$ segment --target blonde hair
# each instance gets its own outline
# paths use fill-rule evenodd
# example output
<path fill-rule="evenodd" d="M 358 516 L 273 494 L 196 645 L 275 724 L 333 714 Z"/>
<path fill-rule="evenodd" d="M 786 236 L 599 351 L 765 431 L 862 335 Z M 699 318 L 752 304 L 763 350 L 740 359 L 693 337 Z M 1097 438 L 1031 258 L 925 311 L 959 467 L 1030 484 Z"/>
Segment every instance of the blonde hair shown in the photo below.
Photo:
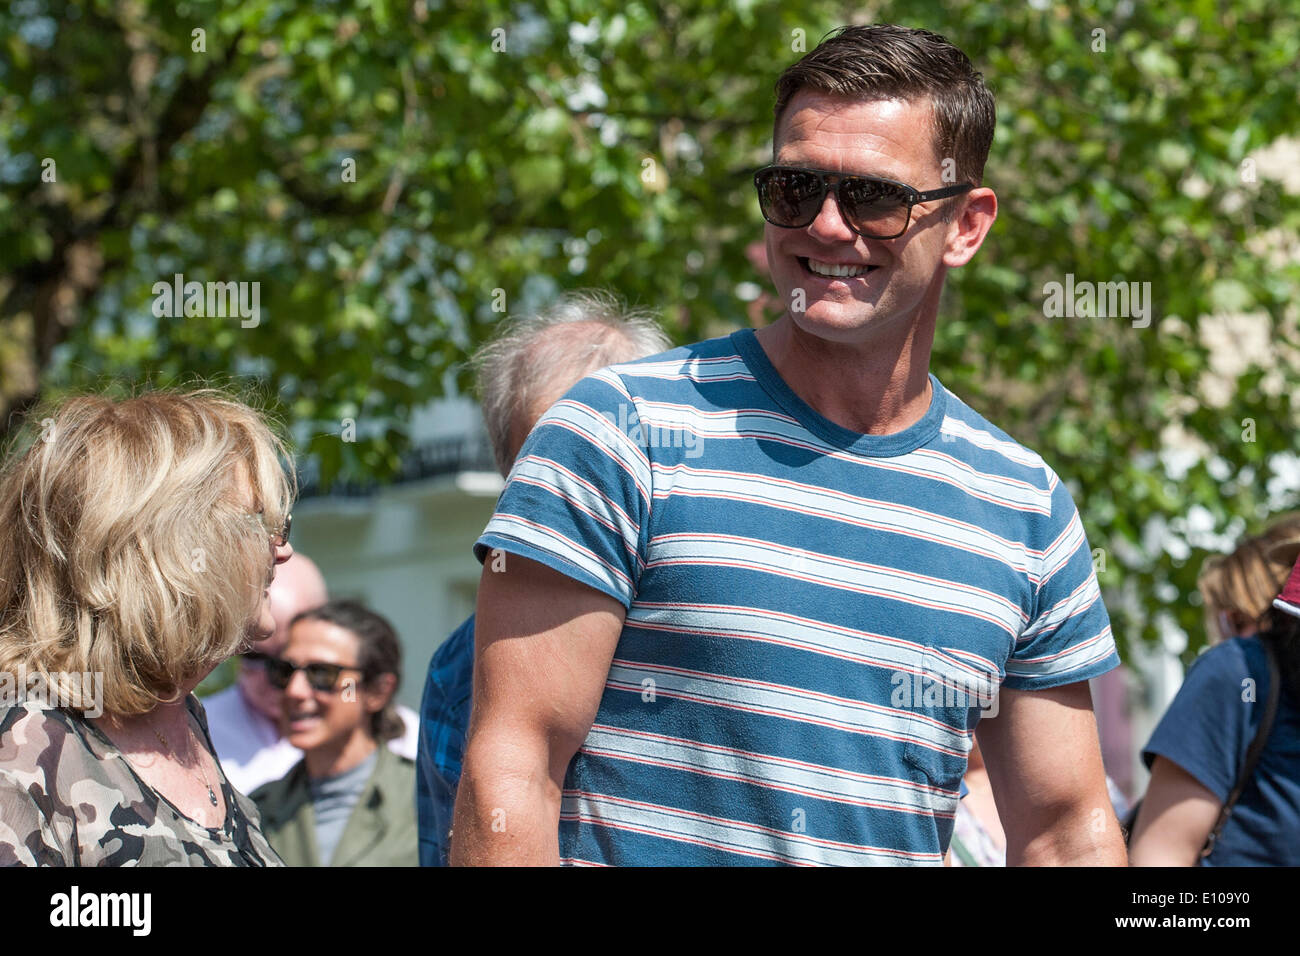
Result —
<path fill-rule="evenodd" d="M 103 710 L 123 716 L 138 715 L 179 697 L 181 687 L 239 649 L 257 612 L 273 563 L 269 529 L 281 528 L 295 493 L 290 458 L 283 444 L 255 410 L 211 388 L 185 392 L 154 391 L 120 400 L 99 396 L 76 397 L 28 421 L 42 430 L 0 470 L 0 671 L 42 673 L 52 690 L 59 685 L 59 674 L 103 673 Z"/>
<path fill-rule="evenodd" d="M 1300 514 L 1289 514 L 1272 522 L 1261 534 L 1242 539 L 1232 553 L 1211 558 L 1206 561 L 1198 577 L 1197 585 L 1203 599 L 1207 632 L 1212 644 L 1225 639 L 1218 617 L 1222 613 L 1236 611 L 1255 622 L 1259 622 L 1285 583 L 1291 568 L 1269 559 L 1270 547 L 1282 542 L 1300 538 Z"/>

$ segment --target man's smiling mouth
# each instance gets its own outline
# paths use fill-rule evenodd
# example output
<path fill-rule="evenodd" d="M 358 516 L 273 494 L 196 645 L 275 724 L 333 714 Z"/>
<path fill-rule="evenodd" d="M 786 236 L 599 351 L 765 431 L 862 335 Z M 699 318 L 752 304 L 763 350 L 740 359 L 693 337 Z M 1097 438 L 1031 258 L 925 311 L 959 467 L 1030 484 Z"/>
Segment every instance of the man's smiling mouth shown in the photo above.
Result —
<path fill-rule="evenodd" d="M 813 274 L 828 278 L 848 278 L 862 276 L 879 267 L 878 266 L 867 264 L 852 265 L 848 264 L 837 264 L 813 259 L 806 257 L 797 257 L 802 267 Z"/>

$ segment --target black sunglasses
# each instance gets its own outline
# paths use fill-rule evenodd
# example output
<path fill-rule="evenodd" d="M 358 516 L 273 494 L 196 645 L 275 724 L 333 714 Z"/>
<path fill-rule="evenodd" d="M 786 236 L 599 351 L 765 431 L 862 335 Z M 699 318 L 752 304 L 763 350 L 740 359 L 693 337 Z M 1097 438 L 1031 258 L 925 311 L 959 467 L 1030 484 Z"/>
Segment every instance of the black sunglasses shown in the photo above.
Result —
<path fill-rule="evenodd" d="M 334 690 L 343 671 L 352 671 L 363 672 L 361 668 L 327 663 L 315 662 L 300 666 L 283 659 L 270 657 L 264 661 L 268 681 L 277 689 L 284 690 L 289 686 L 295 672 L 302 670 L 309 685 L 313 690 L 325 692 Z"/>
<path fill-rule="evenodd" d="M 919 191 L 903 183 L 882 178 L 843 174 L 799 167 L 772 165 L 758 170 L 754 175 L 761 211 L 766 221 L 781 228 L 802 228 L 811 224 L 820 213 L 828 191 L 833 189 L 841 215 L 855 233 L 867 239 L 891 239 L 902 235 L 909 226 L 912 207 L 919 203 L 958 195 L 975 188 L 970 184 L 960 184 L 927 191 Z"/>

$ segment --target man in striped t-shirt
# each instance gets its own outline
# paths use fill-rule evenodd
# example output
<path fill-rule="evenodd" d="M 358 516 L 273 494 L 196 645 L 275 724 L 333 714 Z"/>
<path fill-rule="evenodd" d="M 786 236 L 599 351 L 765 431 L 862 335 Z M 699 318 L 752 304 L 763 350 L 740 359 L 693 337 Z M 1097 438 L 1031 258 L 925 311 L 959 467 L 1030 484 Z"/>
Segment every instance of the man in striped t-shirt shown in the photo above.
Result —
<path fill-rule="evenodd" d="M 776 322 L 589 375 L 550 409 L 522 448 L 494 517 L 475 548 L 485 567 L 479 591 L 474 705 L 452 845 L 452 862 L 616 864 L 940 864 L 950 839 L 960 783 L 976 725 L 1008 840 L 1008 863 L 1124 863 L 1123 848 L 1107 795 L 1087 681 L 1119 663 L 1082 528 L 1070 495 L 1050 467 L 961 402 L 928 369 L 944 274 L 974 257 L 997 213 L 993 190 L 978 186 L 994 129 L 993 99 L 963 54 L 937 35 L 889 26 L 844 29 L 786 71 L 777 85 L 775 164 L 756 174 L 770 270 L 788 311 Z"/>

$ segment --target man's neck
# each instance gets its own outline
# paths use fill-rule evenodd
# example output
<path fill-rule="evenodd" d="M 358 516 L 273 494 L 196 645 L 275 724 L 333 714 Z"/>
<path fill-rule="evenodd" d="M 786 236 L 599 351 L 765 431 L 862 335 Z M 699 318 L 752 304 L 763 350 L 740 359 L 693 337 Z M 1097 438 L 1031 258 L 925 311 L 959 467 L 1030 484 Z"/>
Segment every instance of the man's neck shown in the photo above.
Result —
<path fill-rule="evenodd" d="M 853 344 L 828 341 L 801 331 L 788 314 L 755 333 L 769 360 L 790 389 L 823 417 L 856 433 L 887 436 L 904 430 L 922 419 L 932 399 L 929 377 L 929 365 L 934 333 L 934 319 L 917 321 L 891 341 L 870 340 Z"/>

